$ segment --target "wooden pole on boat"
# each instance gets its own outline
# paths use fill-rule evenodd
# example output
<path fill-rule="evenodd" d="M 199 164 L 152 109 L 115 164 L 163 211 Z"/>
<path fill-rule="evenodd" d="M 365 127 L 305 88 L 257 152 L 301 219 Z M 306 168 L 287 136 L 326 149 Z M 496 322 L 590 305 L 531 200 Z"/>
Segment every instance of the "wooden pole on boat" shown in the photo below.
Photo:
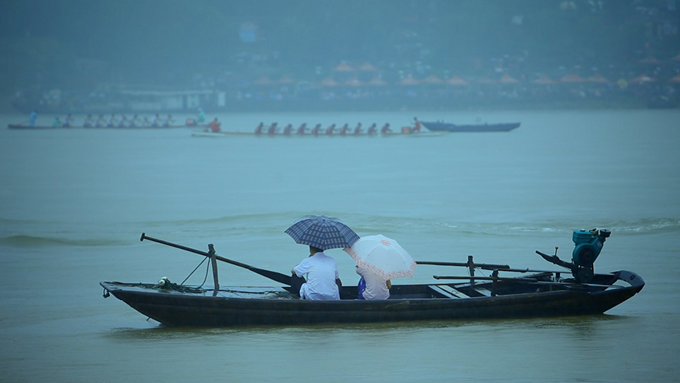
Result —
<path fill-rule="evenodd" d="M 415 261 L 419 265 L 425 265 L 448 266 L 470 267 L 470 262 L 461 263 L 463 262 L 451 262 L 429 261 Z M 473 263 L 472 266 L 477 267 L 484 269 L 491 270 L 498 269 L 504 271 L 506 269 L 510 269 L 510 265 L 488 264 L 477 264 Z"/>
<path fill-rule="evenodd" d="M 218 275 L 217 262 L 215 249 L 213 244 L 208 245 L 212 268 L 214 281 L 214 287 L 213 296 L 216 296 L 219 290 L 219 282 Z"/>
<path fill-rule="evenodd" d="M 498 275 L 498 271 L 497 269 L 492 272 L 492 279 L 493 277 L 491 295 L 492 297 L 497 295 L 496 293 L 497 289 Z"/>
<path fill-rule="evenodd" d="M 474 287 L 475 283 L 474 272 L 474 266 L 473 257 L 474 256 L 470 255 L 468 257 L 468 263 L 467 261 L 470 277 L 471 277 L 470 281 L 470 285 Z"/>
<path fill-rule="evenodd" d="M 512 268 L 508 265 L 492 264 L 479 264 L 473 263 L 472 267 L 476 268 L 480 268 L 484 270 L 496 270 L 506 272 L 510 272 L 525 273 L 529 272 L 534 273 L 548 273 L 559 274 L 564 271 L 530 269 L 528 268 L 522 269 Z M 415 261 L 419 265 L 451 266 L 466 267 L 470 267 L 470 263 L 454 262 L 426 261 Z"/>
<path fill-rule="evenodd" d="M 219 256 L 214 254 L 215 259 L 227 263 L 250 270 L 265 277 L 286 285 L 291 286 L 291 276 L 276 272 L 258 268 L 236 261 Z M 180 245 L 147 236 L 143 232 L 139 241 L 144 241 L 145 239 L 162 244 L 201 255 L 211 258 L 211 254 L 205 252 Z"/>
<path fill-rule="evenodd" d="M 494 276 L 488 277 L 453 276 L 445 276 L 433 275 L 433 278 L 439 280 L 443 279 L 462 280 L 469 280 L 473 279 L 488 281 L 521 282 L 527 282 L 536 284 L 570 286 L 577 287 L 582 286 L 602 288 L 604 289 L 609 288 L 624 288 L 626 287 L 621 285 L 607 284 L 583 283 L 572 281 L 546 281 L 535 278 L 523 278 L 521 277 L 517 278 L 495 277 Z"/>

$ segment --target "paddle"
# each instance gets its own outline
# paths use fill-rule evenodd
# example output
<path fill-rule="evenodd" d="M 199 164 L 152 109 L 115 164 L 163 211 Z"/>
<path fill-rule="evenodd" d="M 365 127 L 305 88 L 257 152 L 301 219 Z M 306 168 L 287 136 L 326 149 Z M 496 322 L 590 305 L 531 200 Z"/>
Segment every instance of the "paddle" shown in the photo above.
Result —
<path fill-rule="evenodd" d="M 534 278 L 517 278 L 491 277 L 482 277 L 460 276 L 443 276 L 433 275 L 433 278 L 438 280 L 442 279 L 465 280 L 475 279 L 475 280 L 498 281 L 521 282 L 527 282 L 539 284 L 559 285 L 580 286 L 584 286 L 606 288 L 623 288 L 626 286 L 614 285 L 586 283 L 582 283 L 574 281 L 545 281 Z"/>
<path fill-rule="evenodd" d="M 247 269 L 277 282 L 290 286 L 292 286 L 291 277 L 277 272 L 261 269 L 216 255 L 215 256 L 216 259 L 233 265 Z M 140 241 L 146 240 L 145 239 L 162 244 L 198 254 L 209 258 L 212 256 L 210 253 L 194 249 L 187 247 L 162 240 L 153 238 L 145 235 L 143 232 L 140 239 Z"/>
<path fill-rule="evenodd" d="M 478 267 L 485 270 L 497 270 L 505 272 L 529 273 L 561 273 L 565 271 L 540 270 L 534 269 L 528 269 L 530 268 L 522 269 L 512 268 L 508 265 L 486 264 L 481 264 L 473 263 L 472 265 L 473 269 Z M 416 263 L 419 265 L 427 265 L 450 266 L 469 267 L 468 263 L 447 262 L 433 261 L 417 261 Z"/>
<path fill-rule="evenodd" d="M 452 262 L 426 261 L 416 261 L 417 264 L 422 265 L 428 265 L 449 266 L 470 267 L 470 266 L 474 268 L 478 267 L 484 269 L 490 270 L 499 269 L 499 270 L 510 269 L 510 266 L 506 265 L 488 264 L 480 264 L 468 262 L 464 263 Z"/>

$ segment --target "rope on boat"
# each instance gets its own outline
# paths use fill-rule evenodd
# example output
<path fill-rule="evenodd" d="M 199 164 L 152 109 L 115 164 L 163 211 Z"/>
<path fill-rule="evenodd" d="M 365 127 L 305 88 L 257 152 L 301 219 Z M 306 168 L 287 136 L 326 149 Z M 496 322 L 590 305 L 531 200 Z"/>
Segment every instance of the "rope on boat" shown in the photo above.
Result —
<path fill-rule="evenodd" d="M 180 284 L 180 285 L 184 285 L 184 284 L 193 274 L 208 258 L 203 258 L 203 259 L 196 267 Z M 206 273 L 204 279 L 204 280 L 199 287 L 202 287 L 205 283 L 207 280 L 208 272 L 210 268 L 210 264 L 209 263 L 206 269 Z"/>
<path fill-rule="evenodd" d="M 200 287 L 203 286 L 195 287 L 185 286 L 181 284 L 172 283 L 167 277 L 162 277 L 157 284 L 152 287 L 162 290 L 169 290 L 181 292 L 186 293 L 202 293 L 205 291 Z"/>
<path fill-rule="evenodd" d="M 208 273 L 210 269 L 210 263 L 207 264 L 206 270 L 203 282 L 197 287 L 184 286 L 184 284 L 208 258 L 203 258 L 203 259 L 185 279 L 179 284 L 173 283 L 165 276 L 160 279 L 158 283 L 155 287 L 164 290 L 169 290 L 187 293 L 203 293 L 204 291 L 202 288 L 207 281 Z"/>

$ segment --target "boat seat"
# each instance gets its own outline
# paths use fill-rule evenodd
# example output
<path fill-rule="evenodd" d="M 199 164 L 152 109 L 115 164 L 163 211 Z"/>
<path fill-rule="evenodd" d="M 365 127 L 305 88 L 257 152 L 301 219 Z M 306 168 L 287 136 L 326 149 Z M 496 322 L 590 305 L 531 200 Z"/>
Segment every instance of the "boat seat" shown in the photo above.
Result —
<path fill-rule="evenodd" d="M 474 290 L 484 296 L 489 297 L 492 295 L 490 290 L 480 287 L 475 287 Z"/>
<path fill-rule="evenodd" d="M 429 285 L 428 287 L 439 294 L 447 298 L 455 299 L 460 298 L 467 298 L 469 297 L 454 288 L 448 285 Z"/>

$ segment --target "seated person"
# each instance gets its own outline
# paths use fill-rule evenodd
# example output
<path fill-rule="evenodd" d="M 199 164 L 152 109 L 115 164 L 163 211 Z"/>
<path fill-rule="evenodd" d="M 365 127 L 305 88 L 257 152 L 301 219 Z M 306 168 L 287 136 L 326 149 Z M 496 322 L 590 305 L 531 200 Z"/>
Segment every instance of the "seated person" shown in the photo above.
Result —
<path fill-rule="evenodd" d="M 320 131 L 321 127 L 321 124 L 317 124 L 313 129 L 312 127 L 311 134 L 316 135 L 318 135 Z"/>
<path fill-rule="evenodd" d="M 358 298 L 368 300 L 384 300 L 389 298 L 390 294 L 391 283 L 390 280 L 385 281 L 383 278 L 364 267 L 357 266 L 356 271 L 361 277 L 359 284 L 359 293 Z"/>
<path fill-rule="evenodd" d="M 374 122 L 368 129 L 367 134 L 369 135 L 373 135 L 377 134 L 377 130 L 376 125 Z"/>
<path fill-rule="evenodd" d="M 420 133 L 421 131 L 422 124 L 421 123 L 418 119 L 417 117 L 414 117 L 415 126 L 414 127 L 412 131 L 412 132 L 416 133 Z"/>
<path fill-rule="evenodd" d="M 324 254 L 323 250 L 310 245 L 310 256 L 305 259 L 292 269 L 292 273 L 299 277 L 306 275 L 306 283 L 302 284 L 299 295 L 301 299 L 318 300 L 339 300 L 339 274 L 335 259 Z"/>
<path fill-rule="evenodd" d="M 91 115 L 89 114 L 88 114 L 83 123 L 83 127 L 90 127 L 94 126 L 94 123 Z"/>
<path fill-rule="evenodd" d="M 210 131 L 216 133 L 221 131 L 221 127 L 220 129 L 221 124 L 216 117 L 209 125 Z"/>
<path fill-rule="evenodd" d="M 72 114 L 67 114 L 67 115 L 62 122 L 62 127 L 68 128 L 66 127 L 71 127 L 73 119 L 71 115 Z"/>

